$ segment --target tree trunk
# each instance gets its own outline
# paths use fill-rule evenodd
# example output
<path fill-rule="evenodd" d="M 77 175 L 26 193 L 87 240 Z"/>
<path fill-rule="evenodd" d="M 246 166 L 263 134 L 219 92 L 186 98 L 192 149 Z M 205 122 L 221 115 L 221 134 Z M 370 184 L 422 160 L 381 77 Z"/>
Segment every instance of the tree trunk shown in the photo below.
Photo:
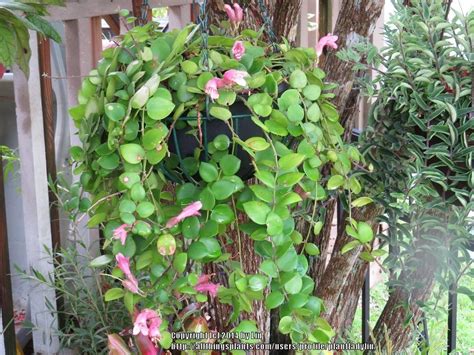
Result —
<path fill-rule="evenodd" d="M 329 306 L 325 315 L 337 334 L 352 321 L 357 305 L 359 294 L 356 290 L 362 286 L 365 273 L 362 269 L 364 264 L 358 261 L 358 257 L 361 252 L 360 248 L 342 256 L 340 254 L 340 248 L 350 240 L 345 233 L 338 233 L 336 243 L 331 260 L 326 268 L 326 255 L 310 267 L 317 286 L 315 293 L 322 296 Z M 337 83 L 338 87 L 334 91 L 336 96 L 333 101 L 341 117 L 341 122 L 345 129 L 345 140 L 350 142 L 354 119 L 358 113 L 360 98 L 359 90 L 353 88 L 357 73 L 352 70 L 353 64 L 341 61 L 337 57 L 335 51 L 331 50 L 321 56 L 319 65 L 327 74 L 326 81 Z M 377 21 L 381 14 L 384 4 L 384 0 L 363 0 L 361 1 L 344 1 L 335 26 L 334 34 L 339 36 L 338 43 L 340 49 L 349 48 L 361 40 L 367 39 L 372 35 Z M 313 237 L 323 249 L 321 253 L 326 252 L 330 237 L 331 224 L 326 221 L 319 240 Z M 360 213 L 359 218 L 375 226 L 374 218 L 383 210 L 369 208 Z M 328 204 L 327 216 L 333 216 L 337 203 Z M 324 175 L 328 175 L 328 171 L 324 171 Z M 359 269 L 354 272 L 355 265 Z"/>
<path fill-rule="evenodd" d="M 345 302 L 338 303 L 338 299 L 342 294 L 349 276 L 353 271 L 354 267 L 363 248 L 358 247 L 342 255 L 340 251 L 341 247 L 354 239 L 344 232 L 337 237 L 335 248 L 322 279 L 317 282 L 316 296 L 322 299 L 326 311 L 321 315 L 326 318 L 336 332 L 339 332 L 340 322 L 340 317 L 343 316 L 339 311 L 338 306 L 341 308 Z M 371 224 L 375 235 L 379 223 L 373 221 L 382 212 L 382 208 L 374 204 L 370 204 L 361 208 L 353 209 L 352 218 L 358 221 L 365 220 Z"/>
<path fill-rule="evenodd" d="M 397 286 L 393 289 L 379 319 L 378 320 L 374 329 L 374 342 L 381 351 L 387 351 L 388 348 L 394 351 L 405 351 L 411 342 L 413 335 L 413 330 L 419 322 L 422 314 L 422 311 L 419 305 L 425 302 L 431 295 L 434 285 L 436 268 L 439 264 L 439 255 L 433 247 L 433 242 L 428 239 L 420 239 L 417 244 L 417 250 L 406 265 L 398 279 Z M 439 231 L 434 231 L 426 235 L 439 235 Z"/>

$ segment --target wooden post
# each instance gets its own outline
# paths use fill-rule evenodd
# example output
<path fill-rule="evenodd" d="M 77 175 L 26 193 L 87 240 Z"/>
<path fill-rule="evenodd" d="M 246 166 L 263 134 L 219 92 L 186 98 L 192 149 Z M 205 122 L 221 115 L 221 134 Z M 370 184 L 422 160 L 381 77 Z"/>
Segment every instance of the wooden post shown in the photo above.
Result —
<path fill-rule="evenodd" d="M 5 197 L 4 188 L 2 158 L 0 154 L 0 305 L 2 324 L 1 330 L 3 334 L 4 345 L 0 346 L 0 352 L 4 351 L 5 354 L 16 354 L 16 344 L 15 327 L 13 317 L 13 305 L 11 284 L 9 254 L 7 228 Z"/>
<path fill-rule="evenodd" d="M 41 98 L 39 94 L 41 90 L 39 77 L 38 44 L 36 33 L 30 32 L 30 46 L 32 53 L 32 57 L 30 61 L 30 77 L 26 78 L 24 74 L 18 67 L 14 67 L 14 87 L 16 107 L 21 175 L 21 190 L 23 201 L 23 210 L 26 242 L 25 257 L 29 268 L 33 268 L 45 275 L 50 275 L 55 271 L 44 248 L 52 250 L 52 243 L 49 204 L 46 155 Z M 31 296 L 29 302 L 32 320 L 35 326 L 32 332 L 35 353 L 46 354 L 56 354 L 59 349 L 59 341 L 55 333 L 57 326 L 57 320 L 53 310 L 47 309 L 46 300 L 53 304 L 56 296 L 54 290 L 42 285 L 31 284 Z"/>

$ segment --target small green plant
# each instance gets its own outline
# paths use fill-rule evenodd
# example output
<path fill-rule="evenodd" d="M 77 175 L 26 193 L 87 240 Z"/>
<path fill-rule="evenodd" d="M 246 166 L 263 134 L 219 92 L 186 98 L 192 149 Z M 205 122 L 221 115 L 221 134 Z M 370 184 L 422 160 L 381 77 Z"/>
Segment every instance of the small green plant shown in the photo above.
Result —
<path fill-rule="evenodd" d="M 27 272 L 17 269 L 18 274 L 23 278 L 48 287 L 55 290 L 62 301 L 64 309 L 56 310 L 55 300 L 47 300 L 47 304 L 51 311 L 64 321 L 64 326 L 57 331 L 62 347 L 72 349 L 79 350 L 81 354 L 107 354 L 107 334 L 120 332 L 128 327 L 128 313 L 122 302 L 106 302 L 103 297 L 107 290 L 114 287 L 119 282 L 104 276 L 102 272 L 90 265 L 94 258 L 87 254 L 86 247 L 82 242 L 77 243 L 56 252 L 46 250 L 50 262 L 55 264 L 54 271 L 50 274 L 44 274 L 34 268 Z M 34 327 L 34 323 L 29 326 Z"/>

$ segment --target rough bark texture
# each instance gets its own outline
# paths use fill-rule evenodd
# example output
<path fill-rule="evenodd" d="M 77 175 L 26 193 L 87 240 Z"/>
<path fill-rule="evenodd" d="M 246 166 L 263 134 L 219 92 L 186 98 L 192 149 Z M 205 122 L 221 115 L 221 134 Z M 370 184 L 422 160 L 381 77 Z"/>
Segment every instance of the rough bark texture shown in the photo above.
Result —
<path fill-rule="evenodd" d="M 338 300 L 343 291 L 346 282 L 351 274 L 360 254 L 362 247 L 355 248 L 343 255 L 340 252 L 340 246 L 347 244 L 352 238 L 344 232 L 338 236 L 335 248 L 325 272 L 321 280 L 317 283 L 316 296 L 322 299 L 325 307 L 325 312 L 321 315 L 328 320 L 337 333 L 340 325 L 338 320 L 339 312 L 337 308 L 338 304 Z M 374 234 L 376 233 L 378 224 L 374 222 L 375 218 L 381 213 L 382 209 L 374 204 L 370 204 L 362 208 L 353 209 L 352 216 L 356 221 L 365 220 L 371 223 Z"/>
<path fill-rule="evenodd" d="M 332 258 L 327 268 L 324 267 L 325 262 L 320 261 L 311 266 L 316 284 L 316 294 L 322 296 L 329 306 L 326 311 L 326 317 L 339 335 L 345 324 L 351 323 L 357 304 L 359 293 L 355 291 L 363 284 L 364 273 L 360 270 L 354 273 L 354 265 L 359 265 L 358 256 L 361 250 L 354 250 L 342 257 L 339 252 L 340 248 L 350 240 L 344 233 L 339 233 L 337 239 Z M 338 59 L 335 51 L 329 51 L 320 58 L 319 66 L 328 74 L 325 80 L 339 84 L 334 91 L 336 96 L 333 102 L 336 106 L 341 117 L 341 122 L 345 129 L 346 133 L 344 137 L 346 141 L 350 141 L 354 120 L 357 115 L 360 99 L 359 91 L 353 89 L 356 76 L 351 63 L 343 62 Z M 370 37 L 374 31 L 376 23 L 381 14 L 384 4 L 384 0 L 362 0 L 360 1 L 344 1 L 335 26 L 334 33 L 339 36 L 338 44 L 340 48 L 348 48 L 361 39 Z M 372 211 L 368 209 L 359 215 L 359 220 L 364 220 L 374 225 L 374 219 L 382 210 Z M 326 223 L 321 234 L 320 246 L 327 246 L 329 242 L 331 223 Z M 336 204 L 333 202 L 332 206 L 328 205 L 327 215 L 333 215 Z M 344 300 L 340 299 L 341 294 L 345 295 Z M 324 270 L 324 275 L 320 273 Z"/>
<path fill-rule="evenodd" d="M 419 305 L 425 302 L 431 295 L 434 285 L 436 268 L 439 264 L 439 254 L 434 250 L 432 241 L 425 239 L 420 239 L 416 246 L 417 250 L 405 267 L 404 271 L 400 274 L 397 284 L 401 285 L 394 288 L 378 320 L 374 329 L 374 342 L 378 348 L 386 352 L 388 348 L 394 351 L 401 351 L 406 349 L 413 339 L 413 329 L 419 322 L 421 318 L 422 312 Z M 437 231 L 433 231 L 432 235 L 438 235 Z M 403 306 L 408 304 L 408 308 Z M 407 324 L 407 319 L 411 320 Z"/>

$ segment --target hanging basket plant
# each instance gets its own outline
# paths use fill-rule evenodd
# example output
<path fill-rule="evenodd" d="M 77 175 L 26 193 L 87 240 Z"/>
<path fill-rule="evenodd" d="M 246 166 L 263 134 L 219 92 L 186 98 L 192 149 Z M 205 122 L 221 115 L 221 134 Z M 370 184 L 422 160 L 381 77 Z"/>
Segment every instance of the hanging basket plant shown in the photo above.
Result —
<path fill-rule="evenodd" d="M 232 19 L 208 34 L 203 6 L 199 25 L 190 25 L 179 31 L 160 33 L 154 23 L 133 29 L 121 38 L 120 45 L 103 51 L 103 59 L 84 81 L 79 94 L 79 105 L 70 110 L 83 144 L 71 150 L 83 189 L 90 194 L 90 200 L 83 198 L 79 206 L 90 215 L 88 226 L 101 228 L 105 237 L 102 255 L 93 264 L 98 267 L 111 266 L 111 277 L 122 281 L 105 293 L 106 300 L 122 298 L 131 314 L 129 336 L 133 334 L 135 346 L 168 349 L 172 342 L 170 332 L 207 330 L 213 321 L 203 318 L 202 306 L 210 297 L 233 307 L 227 318 L 228 331 L 258 331 L 254 321 L 238 322 L 239 313 L 252 312 L 252 301 L 263 300 L 267 309 L 278 309 L 280 316 L 279 330 L 296 342 L 326 342 L 333 336 L 330 326 L 319 316 L 322 308 L 320 300 L 313 296 L 314 282 L 308 275 L 309 258 L 317 257 L 319 250 L 313 242 L 321 229 L 324 218 L 324 202 L 330 194 L 346 192 L 349 202 L 359 206 L 371 201 L 367 198 L 352 200 L 361 190 L 357 175 L 352 172 L 353 163 L 363 164 L 359 151 L 341 141 L 343 130 L 329 90 L 334 87 L 323 82 L 325 73 L 317 67 L 317 56 L 313 48 L 293 48 L 287 43 L 269 44 L 262 40 L 264 31 L 244 30 L 236 34 L 236 23 L 242 19 L 237 5 Z M 246 275 L 242 260 L 242 244 L 251 242 L 261 260 L 259 272 Z M 369 243 L 373 235 L 364 222 L 351 219 L 352 247 Z M 205 263 L 218 263 L 228 276 L 227 285 L 218 285 L 202 271 Z M 304 236 L 295 229 L 301 219 L 307 223 Z M 110 337 L 111 347 L 124 345 L 117 335 Z M 323 165 L 331 169 L 329 179 L 320 179 Z M 236 254 L 228 252 L 235 246 Z"/>

